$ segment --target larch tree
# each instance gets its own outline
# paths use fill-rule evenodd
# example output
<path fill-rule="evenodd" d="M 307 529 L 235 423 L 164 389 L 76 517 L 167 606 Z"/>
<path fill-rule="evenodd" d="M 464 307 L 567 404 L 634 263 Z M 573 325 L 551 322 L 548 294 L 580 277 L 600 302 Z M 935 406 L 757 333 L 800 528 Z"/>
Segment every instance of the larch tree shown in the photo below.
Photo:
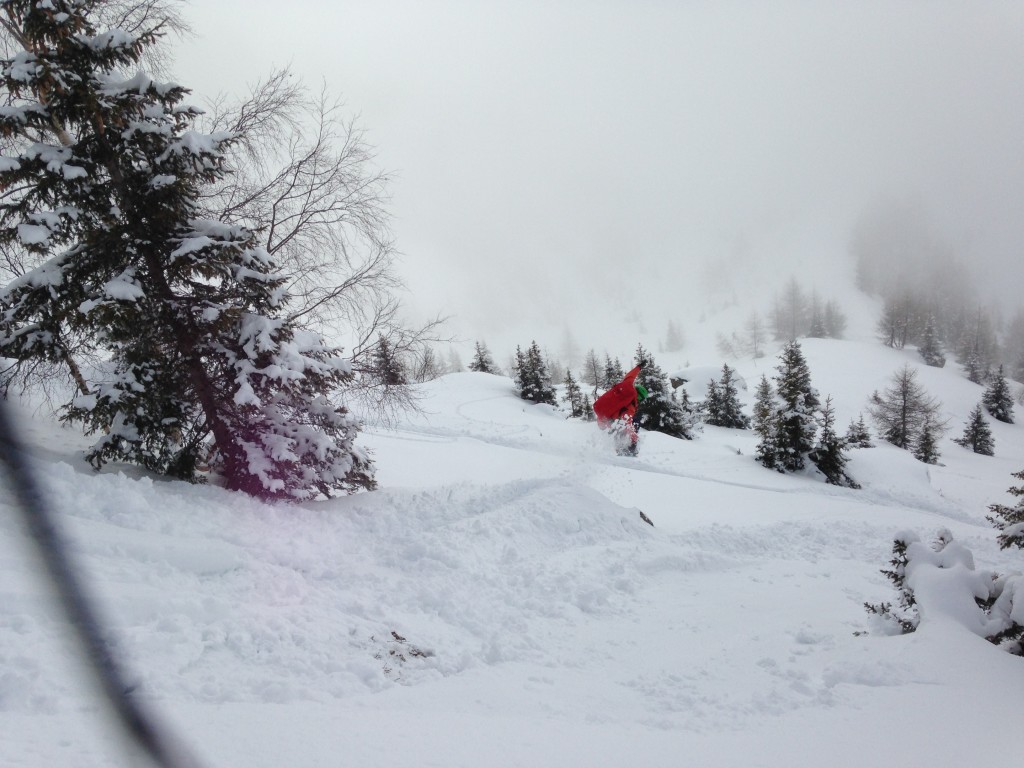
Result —
<path fill-rule="evenodd" d="M 289 320 L 286 282 L 253 230 L 202 216 L 201 193 L 228 173 L 224 157 L 237 136 L 227 132 L 206 134 L 193 130 L 198 111 L 182 103 L 189 92 L 181 86 L 156 82 L 137 69 L 144 54 L 159 38 L 156 29 L 100 31 L 96 21 L 101 2 L 82 0 L 8 0 L 2 3 L 7 19 L 16 24 L 27 46 L 0 65 L 10 104 L 0 115 L 0 132 L 13 150 L 0 161 L 0 241 L 23 248 L 39 262 L 0 291 L 0 355 L 20 360 L 62 361 L 68 352 L 61 341 L 72 335 L 103 360 L 99 376 L 64 411 L 100 436 L 87 455 L 96 467 L 112 460 L 129 461 L 163 473 L 195 481 L 199 464 L 207 461 L 228 487 L 266 498 L 303 499 L 374 486 L 373 465 L 367 454 L 353 446 L 359 423 L 331 398 L 354 377 L 350 363 L 317 335 Z"/>
<path fill-rule="evenodd" d="M 596 396 L 598 389 L 603 387 L 604 375 L 604 369 L 594 349 L 592 348 L 584 355 L 581 377 L 582 382 L 592 387 L 592 394 Z"/>
<path fill-rule="evenodd" d="M 942 403 L 929 396 L 917 378 L 917 371 L 906 364 L 902 369 L 893 374 L 890 385 L 883 393 L 873 392 L 869 403 L 868 410 L 884 440 L 906 450 L 912 450 L 927 423 L 932 430 L 943 428 L 944 422 L 937 420 Z"/>
<path fill-rule="evenodd" d="M 748 317 L 744 325 L 744 332 L 741 340 L 743 352 L 747 355 L 756 360 L 764 356 L 764 348 L 767 338 L 763 321 L 760 315 L 754 310 Z"/>

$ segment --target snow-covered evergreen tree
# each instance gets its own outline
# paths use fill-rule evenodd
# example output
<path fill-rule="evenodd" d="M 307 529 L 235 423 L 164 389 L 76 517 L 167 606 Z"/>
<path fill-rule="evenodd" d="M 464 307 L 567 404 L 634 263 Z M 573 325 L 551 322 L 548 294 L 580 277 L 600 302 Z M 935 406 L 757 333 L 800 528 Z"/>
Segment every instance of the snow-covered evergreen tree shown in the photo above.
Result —
<path fill-rule="evenodd" d="M 702 406 L 705 423 L 710 425 L 738 429 L 747 429 L 750 425 L 750 420 L 742 411 L 742 407 L 739 401 L 733 370 L 727 364 L 723 364 L 722 375 L 720 381 L 710 380 L 708 386 L 708 394 Z"/>
<path fill-rule="evenodd" d="M 593 412 L 584 402 L 585 399 L 582 391 L 578 383 L 573 376 L 571 370 L 567 370 L 564 379 L 565 391 L 562 400 L 569 405 L 570 413 L 570 418 L 583 418 L 588 415 L 588 411 Z"/>
<path fill-rule="evenodd" d="M 718 422 L 721 414 L 721 395 L 719 385 L 717 379 L 710 379 L 707 388 L 704 399 L 699 408 L 705 423 L 714 426 L 718 426 Z"/>
<path fill-rule="evenodd" d="M 988 376 L 989 368 L 982 358 L 976 350 L 970 350 L 962 363 L 964 373 L 969 381 L 979 384 L 983 384 L 986 380 Z"/>
<path fill-rule="evenodd" d="M 395 387 L 407 385 L 408 381 L 405 365 L 388 339 L 380 335 L 371 356 L 372 364 L 371 376 L 381 385 L 387 387 Z M 432 354 L 428 364 L 430 368 L 434 367 Z"/>
<path fill-rule="evenodd" d="M 286 282 L 252 231 L 201 217 L 203 189 L 225 176 L 225 150 L 238 137 L 224 133 L 205 135 L 192 130 L 198 111 L 182 103 L 188 92 L 181 86 L 156 82 L 137 69 L 145 51 L 158 38 L 155 30 L 132 34 L 95 28 L 97 3 L 86 0 L 5 1 L 8 18 L 19 18 L 25 50 L 0 64 L 10 103 L 0 115 L 0 131 L 10 139 L 14 153 L 0 161 L 0 187 L 9 191 L 0 215 L 0 240 L 34 253 L 40 265 L 9 284 L 0 295 L 0 354 L 11 358 L 60 361 L 68 355 L 62 340 L 72 335 L 107 361 L 104 375 L 66 409 L 65 414 L 101 436 L 87 455 L 96 467 L 112 460 L 135 462 L 160 473 L 196 480 L 197 464 L 207 460 L 229 488 L 264 497 L 302 499 L 373 486 L 373 466 L 367 454 L 353 446 L 359 423 L 332 399 L 354 376 L 339 351 L 289 320 Z"/>
<path fill-rule="evenodd" d="M 820 402 L 816 390 L 811 386 L 810 373 L 799 342 L 793 340 L 782 349 L 775 379 L 775 389 L 780 405 L 775 417 L 776 431 L 777 468 L 783 471 L 795 471 L 804 468 L 806 454 L 813 449 L 817 427 L 815 412 Z"/>
<path fill-rule="evenodd" d="M 1024 599 L 1024 576 L 1018 573 L 1013 573 L 997 578 L 993 585 L 996 592 L 989 613 L 995 620 L 997 631 L 986 639 L 1017 655 L 1024 655 L 1024 620 L 1019 606 Z M 1016 505 L 993 504 L 989 506 L 991 514 L 986 517 L 1000 532 L 997 540 L 1001 549 L 1016 547 L 1024 550 L 1024 486 L 1011 486 L 1007 491 L 1019 500 Z M 1024 482 L 1024 470 L 1011 475 Z"/>
<path fill-rule="evenodd" d="M 955 443 L 964 447 L 969 448 L 975 453 L 990 456 L 994 455 L 994 440 L 989 426 L 983 415 L 981 403 L 970 412 L 962 437 L 953 439 Z"/>
<path fill-rule="evenodd" d="M 557 404 L 556 393 L 551 384 L 551 379 L 542 353 L 536 341 L 533 341 L 525 354 L 517 347 L 516 355 L 515 382 L 517 392 L 522 399 L 536 403 Z"/>
<path fill-rule="evenodd" d="M 988 507 L 992 514 L 986 518 L 1001 532 L 998 538 L 999 548 L 1006 549 L 1012 547 L 1024 549 L 1024 486 L 1011 486 L 1008 491 L 1012 495 L 1018 498 L 1018 502 L 1012 507 L 1002 504 L 993 504 Z M 1024 470 L 1011 474 L 1019 480 L 1024 481 Z"/>
<path fill-rule="evenodd" d="M 991 416 L 1001 422 L 1012 424 L 1014 401 L 1008 384 L 1005 377 L 1004 368 L 1001 364 L 996 373 L 991 377 L 982 397 L 982 403 Z"/>
<path fill-rule="evenodd" d="M 913 448 L 913 454 L 918 460 L 928 464 L 937 464 L 941 454 L 938 447 L 938 440 L 943 430 L 939 428 L 931 418 L 925 418 Z"/>
<path fill-rule="evenodd" d="M 500 370 L 495 363 L 490 352 L 484 342 L 476 341 L 474 349 L 474 355 L 469 366 L 470 371 L 492 374 L 499 374 Z"/>
<path fill-rule="evenodd" d="M 864 602 L 867 611 L 895 624 L 901 633 L 905 634 L 915 631 L 920 621 L 919 613 L 914 592 L 906 582 L 909 545 L 919 542 L 919 538 L 914 534 L 907 532 L 894 539 L 893 546 L 893 553 L 890 563 L 891 568 L 880 571 L 890 580 L 897 592 L 897 605 L 893 606 L 892 602 L 883 602 L 875 604 Z"/>
<path fill-rule="evenodd" d="M 922 340 L 918 350 L 923 360 L 928 366 L 935 367 L 944 367 L 946 359 L 943 353 L 942 346 L 937 327 L 934 315 L 930 315 L 924 327 Z"/>
<path fill-rule="evenodd" d="M 406 374 L 406 367 L 386 337 L 379 336 L 371 358 L 373 362 L 371 374 L 380 385 L 387 387 L 399 387 L 408 384 L 409 380 Z M 429 362 L 432 367 L 433 362 Z"/>
<path fill-rule="evenodd" d="M 829 395 L 821 409 L 819 422 L 820 428 L 817 442 L 809 455 L 811 461 L 825 477 L 827 483 L 846 487 L 859 488 L 858 484 L 846 473 L 845 469 L 848 459 L 845 440 L 838 435 L 835 429 L 835 413 Z"/>
<path fill-rule="evenodd" d="M 680 403 L 675 397 L 666 375 L 642 345 L 638 345 L 635 357 L 635 364 L 644 366 L 637 377 L 636 383 L 644 387 L 648 393 L 648 397 L 639 404 L 634 420 L 637 426 L 645 430 L 659 432 L 678 438 L 692 439 L 693 414 L 687 414 Z"/>
<path fill-rule="evenodd" d="M 764 466 L 771 469 L 778 468 L 778 453 L 776 441 L 778 430 L 777 420 L 778 404 L 774 390 L 766 375 L 763 375 L 756 391 L 752 423 L 753 431 L 759 436 L 759 441 L 755 450 L 755 458 Z"/>
<path fill-rule="evenodd" d="M 610 388 L 623 379 L 625 374 L 621 363 L 618 358 L 613 358 L 606 353 L 603 377 L 601 384 L 601 389 L 606 389 Z"/>
<path fill-rule="evenodd" d="M 873 447 L 873 443 L 871 439 L 871 435 L 862 412 L 857 421 L 851 421 L 845 437 L 846 444 L 850 447 L 859 448 L 868 448 Z"/>
<path fill-rule="evenodd" d="M 812 292 L 810 303 L 807 336 L 811 338 L 825 338 L 828 334 L 825 317 L 824 308 L 816 292 Z"/>

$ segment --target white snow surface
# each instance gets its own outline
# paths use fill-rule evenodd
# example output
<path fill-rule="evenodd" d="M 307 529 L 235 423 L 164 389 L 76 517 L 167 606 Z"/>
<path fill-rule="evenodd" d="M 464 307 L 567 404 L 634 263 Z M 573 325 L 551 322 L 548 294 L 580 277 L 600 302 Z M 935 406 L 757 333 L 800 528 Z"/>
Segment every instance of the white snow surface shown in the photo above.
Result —
<path fill-rule="evenodd" d="M 361 441 L 375 453 L 381 490 L 331 501 L 275 507 L 211 486 L 188 486 L 117 466 L 96 474 L 80 458 L 85 439 L 25 410 L 20 418 L 33 458 L 77 563 L 100 602 L 111 639 L 131 671 L 134 694 L 167 720 L 205 765 L 256 768 L 340 766 L 588 766 L 963 766 L 1012 764 L 1024 747 L 1020 723 L 1024 661 L 990 645 L 950 609 L 926 618 L 917 633 L 893 637 L 870 623 L 862 603 L 894 599 L 884 575 L 894 535 L 910 530 L 926 541 L 948 528 L 960 552 L 945 576 L 960 589 L 967 566 L 1003 573 L 1021 569 L 1021 553 L 1000 551 L 985 516 L 992 502 L 1013 503 L 1006 491 L 1024 462 L 1024 426 L 992 422 L 997 456 L 980 457 L 951 443 L 982 391 L 952 370 L 925 370 L 922 382 L 953 418 L 940 466 L 927 466 L 889 445 L 855 451 L 849 469 L 863 490 L 830 487 L 812 472 L 782 476 L 755 463 L 752 433 L 708 427 L 691 442 L 643 432 L 638 458 L 619 458 L 597 427 L 515 398 L 509 379 L 470 372 L 450 375 L 420 387 L 422 412 L 390 430 L 368 428 Z M 5 489 L 0 519 L 0 762 L 7 768 L 133 765 L 79 668 L 66 620 L 55 610 Z M 912 356 L 866 343 L 808 340 L 804 345 L 816 389 L 834 396 L 841 427 L 865 408 L 866 397 Z M 737 365 L 739 375 L 754 381 L 767 366 Z M 943 592 L 933 574 L 925 591 Z"/>

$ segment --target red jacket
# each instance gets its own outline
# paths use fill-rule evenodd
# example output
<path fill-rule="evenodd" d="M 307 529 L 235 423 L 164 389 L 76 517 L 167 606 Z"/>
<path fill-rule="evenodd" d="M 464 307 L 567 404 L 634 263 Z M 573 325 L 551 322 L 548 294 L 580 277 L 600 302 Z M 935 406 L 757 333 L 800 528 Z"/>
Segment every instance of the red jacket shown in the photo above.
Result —
<path fill-rule="evenodd" d="M 638 404 L 638 397 L 634 382 L 641 369 L 637 366 L 628 372 L 622 381 L 616 384 L 596 400 L 593 405 L 593 409 L 598 418 L 599 425 L 604 425 L 611 421 L 627 416 L 631 417 L 635 414 Z"/>

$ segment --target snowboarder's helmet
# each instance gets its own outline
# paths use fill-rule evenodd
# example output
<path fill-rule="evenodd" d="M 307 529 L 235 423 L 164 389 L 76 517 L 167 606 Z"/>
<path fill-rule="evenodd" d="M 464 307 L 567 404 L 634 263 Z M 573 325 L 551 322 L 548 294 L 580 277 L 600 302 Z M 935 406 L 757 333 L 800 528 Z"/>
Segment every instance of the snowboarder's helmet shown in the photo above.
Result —
<path fill-rule="evenodd" d="M 649 395 L 648 391 L 641 385 L 637 384 L 635 387 L 638 396 L 638 400 L 642 402 L 642 401 L 646 399 Z"/>

